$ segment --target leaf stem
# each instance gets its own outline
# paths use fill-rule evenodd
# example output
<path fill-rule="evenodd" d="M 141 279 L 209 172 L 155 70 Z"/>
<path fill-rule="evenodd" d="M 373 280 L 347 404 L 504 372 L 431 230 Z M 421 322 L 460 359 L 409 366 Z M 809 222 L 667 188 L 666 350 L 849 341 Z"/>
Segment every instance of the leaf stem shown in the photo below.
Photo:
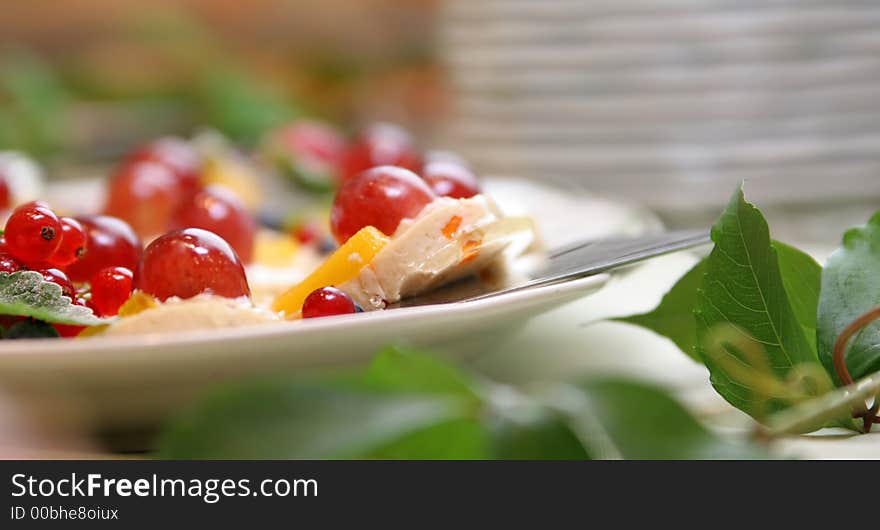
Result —
<path fill-rule="evenodd" d="M 840 334 L 836 340 L 833 349 L 833 364 L 839 380 L 845 385 L 853 385 L 853 380 L 847 366 L 845 357 L 847 346 L 853 335 L 880 317 L 880 305 L 860 316 L 847 326 Z M 853 418 L 862 418 L 864 432 L 870 432 L 873 423 L 880 423 L 877 412 L 880 407 L 876 402 L 869 409 L 864 402 L 855 407 Z"/>

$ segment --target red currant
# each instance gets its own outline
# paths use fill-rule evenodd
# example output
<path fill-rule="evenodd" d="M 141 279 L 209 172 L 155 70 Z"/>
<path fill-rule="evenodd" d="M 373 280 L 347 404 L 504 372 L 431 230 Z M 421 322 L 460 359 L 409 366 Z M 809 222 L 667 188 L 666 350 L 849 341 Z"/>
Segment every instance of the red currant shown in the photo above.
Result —
<path fill-rule="evenodd" d="M 86 237 L 85 232 L 81 224 L 73 218 L 67 217 L 63 217 L 59 219 L 62 230 L 62 238 L 61 243 L 58 249 L 49 259 L 49 263 L 56 267 L 63 269 L 84 256 L 85 252 Z"/>
<path fill-rule="evenodd" d="M 10 207 L 12 202 L 10 190 L 7 181 L 6 176 L 0 171 L 0 209 L 5 209 Z"/>
<path fill-rule="evenodd" d="M 58 218 L 44 203 L 32 202 L 21 205 L 14 210 L 6 223 L 4 235 L 8 251 L 18 259 L 26 264 L 45 262 L 58 248 L 61 243 L 61 224 Z"/>
<path fill-rule="evenodd" d="M 317 243 L 322 236 L 322 231 L 320 226 L 314 222 L 303 222 L 294 226 L 294 227 L 291 231 L 292 236 L 302 245 L 308 245 Z"/>
<path fill-rule="evenodd" d="M 105 212 L 128 222 L 137 233 L 146 237 L 164 232 L 173 214 L 181 204 L 182 190 L 180 183 L 172 171 L 164 165 L 148 161 L 141 161 L 124 165 L 111 179 L 108 199 Z"/>
<path fill-rule="evenodd" d="M 437 195 L 455 198 L 469 198 L 480 193 L 479 183 L 475 175 L 464 165 L 450 161 L 432 161 L 426 163 L 422 171 L 422 177 Z"/>
<path fill-rule="evenodd" d="M 249 296 L 250 292 L 242 263 L 230 245 L 218 235 L 202 229 L 190 228 L 170 232 L 154 240 L 144 251 L 136 273 L 136 287 L 162 301 L 170 297 L 190 298 L 204 292 L 230 298 Z"/>
<path fill-rule="evenodd" d="M 100 316 L 112 316 L 117 314 L 120 308 L 130 296 L 133 286 L 133 272 L 125 267 L 108 267 L 98 272 L 91 280 L 91 300 L 92 306 Z"/>
<path fill-rule="evenodd" d="M 128 224 L 118 218 L 107 216 L 86 216 L 77 218 L 86 233 L 86 251 L 82 258 L 69 265 L 66 271 L 72 280 L 78 282 L 87 282 L 100 270 L 107 267 L 119 266 L 135 270 L 142 251 L 142 244 L 139 238 Z"/>
<path fill-rule="evenodd" d="M 21 265 L 15 258 L 8 254 L 2 253 L 4 254 L 0 254 L 0 272 L 13 273 L 18 271 L 22 269 Z"/>
<path fill-rule="evenodd" d="M 377 123 L 366 128 L 360 132 L 345 155 L 342 162 L 342 183 L 353 178 L 363 171 L 377 166 L 390 165 L 401 167 L 417 172 L 421 167 L 421 156 L 411 136 L 403 129 L 393 124 Z"/>
<path fill-rule="evenodd" d="M 357 307 L 348 294 L 334 287 L 324 287 L 314 291 L 308 295 L 303 304 L 302 313 L 302 318 L 311 318 L 356 313 Z"/>
<path fill-rule="evenodd" d="M 393 234 L 402 219 L 415 217 L 436 196 L 424 181 L 409 170 L 391 166 L 381 166 L 364 172 L 345 183 L 337 193 L 331 211 L 331 229 L 337 241 L 341 244 L 363 227 L 371 225 L 389 236 Z"/>
<path fill-rule="evenodd" d="M 236 196 L 224 188 L 217 186 L 211 186 L 197 193 L 191 202 L 183 205 L 176 213 L 171 224 L 171 229 L 200 228 L 215 233 L 228 242 L 233 248 L 244 263 L 248 263 L 252 260 L 257 223 L 254 217 L 243 205 Z"/>
<path fill-rule="evenodd" d="M 56 323 L 52 325 L 58 333 L 60 337 L 65 338 L 72 338 L 78 336 L 87 326 L 70 325 L 60 324 Z"/>
<path fill-rule="evenodd" d="M 184 198 L 193 195 L 201 186 L 202 160 L 193 147 L 186 141 L 176 137 L 165 137 L 153 141 L 140 147 L 129 155 L 123 163 L 128 164 L 140 162 L 153 162 L 164 166 L 171 171 L 177 180 Z"/>
<path fill-rule="evenodd" d="M 55 283 L 61 287 L 63 294 L 71 299 L 72 301 L 76 299 L 76 292 L 70 280 L 66 274 L 57 268 L 47 268 L 45 269 L 35 270 L 42 275 L 47 282 Z"/>

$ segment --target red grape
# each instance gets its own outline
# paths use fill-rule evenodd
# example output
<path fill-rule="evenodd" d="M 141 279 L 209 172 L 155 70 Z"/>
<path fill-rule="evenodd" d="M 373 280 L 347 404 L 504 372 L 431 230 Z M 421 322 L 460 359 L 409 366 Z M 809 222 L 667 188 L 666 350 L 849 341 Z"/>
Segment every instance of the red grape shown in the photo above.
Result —
<path fill-rule="evenodd" d="M 45 269 L 35 270 L 42 275 L 47 282 L 55 283 L 61 287 L 63 294 L 71 299 L 72 301 L 76 299 L 76 293 L 72 283 L 66 274 L 57 268 L 47 268 Z"/>
<path fill-rule="evenodd" d="M 74 282 L 87 282 L 100 270 L 107 267 L 119 266 L 135 270 L 142 251 L 142 244 L 139 238 L 128 224 L 118 218 L 107 216 L 85 216 L 76 218 L 83 227 L 86 233 L 86 252 L 82 258 L 68 266 L 67 273 Z"/>
<path fill-rule="evenodd" d="M 337 241 L 341 244 L 363 227 L 372 226 L 388 235 L 393 234 L 402 219 L 415 217 L 436 196 L 424 181 L 409 170 L 391 166 L 381 166 L 364 172 L 345 183 L 337 193 L 331 211 L 331 229 Z"/>
<path fill-rule="evenodd" d="M 56 267 L 64 268 L 83 257 L 85 253 L 86 236 L 82 225 L 74 219 L 69 217 L 63 217 L 59 219 L 61 226 L 62 239 L 59 247 L 56 251 L 49 259 L 49 263 Z"/>
<path fill-rule="evenodd" d="M 188 142 L 179 138 L 171 137 L 165 137 L 153 141 L 138 148 L 126 157 L 125 165 L 141 162 L 153 162 L 164 166 L 171 171 L 179 183 L 181 192 L 185 198 L 197 192 L 201 185 L 202 160 L 198 154 Z"/>
<path fill-rule="evenodd" d="M 90 281 L 92 306 L 100 316 L 112 316 L 117 314 L 120 308 L 130 296 L 133 286 L 133 275 L 130 269 L 122 267 L 108 267 L 98 272 Z"/>
<path fill-rule="evenodd" d="M 204 292 L 231 298 L 249 296 L 250 292 L 243 265 L 230 245 L 218 235 L 202 229 L 188 228 L 167 233 L 153 241 L 145 250 L 138 265 L 135 281 L 138 288 L 160 300 L 165 300 L 170 297 L 190 298 Z"/>
<path fill-rule="evenodd" d="M 479 183 L 475 175 L 464 165 L 451 161 L 439 160 L 426 163 L 422 171 L 422 177 L 437 195 L 455 198 L 469 198 L 480 193 Z"/>
<path fill-rule="evenodd" d="M 356 306 L 348 294 L 334 287 L 324 287 L 314 291 L 308 295 L 303 304 L 302 313 L 302 318 L 311 318 L 355 313 L 357 310 Z"/>
<path fill-rule="evenodd" d="M 230 244 L 244 263 L 249 263 L 252 258 L 257 224 L 255 218 L 241 203 L 236 196 L 224 188 L 217 186 L 210 186 L 195 195 L 192 201 L 181 206 L 173 218 L 171 225 L 171 229 L 200 228 L 212 232 L 220 236 Z"/>
<path fill-rule="evenodd" d="M 107 214 L 120 218 L 129 223 L 136 232 L 142 236 L 151 236 L 165 231 L 173 214 L 180 205 L 183 198 L 181 184 L 169 168 L 157 163 L 144 161 L 124 165 L 111 179 L 107 204 L 105 210 Z"/>
<path fill-rule="evenodd" d="M 377 166 L 390 165 L 401 167 L 417 172 L 422 166 L 421 156 L 411 136 L 403 129 L 393 124 L 377 123 L 366 128 L 360 132 L 346 153 L 342 161 L 342 183 L 356 176 L 363 171 Z"/>
<path fill-rule="evenodd" d="M 287 166 L 287 170 L 293 172 L 292 176 L 304 184 L 325 185 L 338 179 L 339 167 L 346 148 L 346 141 L 335 128 L 320 122 L 303 120 L 277 131 L 274 136 L 275 153 Z"/>
<path fill-rule="evenodd" d="M 44 262 L 57 250 L 61 243 L 61 223 L 55 214 L 43 203 L 37 201 L 21 205 L 14 210 L 6 223 L 4 235 L 8 251 L 18 259 L 26 264 L 32 264 Z"/>

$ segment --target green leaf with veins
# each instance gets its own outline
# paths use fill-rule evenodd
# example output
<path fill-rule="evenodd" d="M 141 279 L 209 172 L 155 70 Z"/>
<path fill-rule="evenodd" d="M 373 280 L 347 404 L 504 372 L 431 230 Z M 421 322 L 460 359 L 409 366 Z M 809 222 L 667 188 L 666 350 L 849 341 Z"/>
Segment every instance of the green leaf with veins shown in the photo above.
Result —
<path fill-rule="evenodd" d="M 768 226 L 761 212 L 746 200 L 741 188 L 735 192 L 726 208 L 711 230 L 715 246 L 706 261 L 706 272 L 699 291 L 696 317 L 698 351 L 709 369 L 712 385 L 725 399 L 738 408 L 759 419 L 769 413 L 787 406 L 782 396 L 768 395 L 764 389 L 756 388 L 755 381 L 743 375 L 765 369 L 773 377 L 783 380 L 796 365 L 817 364 L 817 355 L 806 335 L 791 299 L 786 291 L 777 248 L 771 244 Z M 727 340 L 713 347 L 717 333 L 725 328 L 734 330 L 740 339 L 748 343 L 748 348 L 735 347 Z M 759 360 L 745 350 L 760 351 Z M 807 304 L 798 296 L 797 308 Z M 790 255 L 787 248 L 781 254 Z"/>
<path fill-rule="evenodd" d="M 646 384 L 610 379 L 584 381 L 577 385 L 559 385 L 546 389 L 537 396 L 541 401 L 568 417 L 569 424 L 588 452 L 596 458 L 607 459 L 739 459 L 767 458 L 768 454 L 754 444 L 723 438 L 706 429 L 683 407 L 664 391 Z"/>
<path fill-rule="evenodd" d="M 682 276 L 664 297 L 655 309 L 647 313 L 614 319 L 649 329 L 671 340 L 685 353 L 698 362 L 703 362 L 696 352 L 696 335 L 694 313 L 697 303 L 697 292 L 706 269 L 705 260 L 701 260 Z"/>
<path fill-rule="evenodd" d="M 860 316 L 880 304 L 880 211 L 863 226 L 851 229 L 844 234 L 842 246 L 827 259 L 823 275 L 818 311 L 818 326 L 817 335 L 819 356 L 827 371 L 838 381 L 832 361 L 834 343 L 843 329 Z M 846 355 L 847 368 L 854 380 L 880 370 L 880 323 L 874 322 L 861 330 L 851 340 Z"/>
<path fill-rule="evenodd" d="M 809 255 L 787 244 L 777 241 L 771 242 L 777 254 L 783 286 L 791 304 L 794 314 L 804 331 L 805 337 L 810 344 L 812 350 L 816 350 L 817 310 L 818 306 L 822 272 L 822 267 Z"/>
<path fill-rule="evenodd" d="M 92 326 L 107 323 L 110 319 L 99 318 L 87 307 L 74 305 L 69 297 L 63 295 L 61 287 L 54 283 L 45 281 L 42 275 L 34 271 L 19 271 L 11 274 L 0 271 L 0 314 L 30 317 L 47 322 L 73 325 Z"/>

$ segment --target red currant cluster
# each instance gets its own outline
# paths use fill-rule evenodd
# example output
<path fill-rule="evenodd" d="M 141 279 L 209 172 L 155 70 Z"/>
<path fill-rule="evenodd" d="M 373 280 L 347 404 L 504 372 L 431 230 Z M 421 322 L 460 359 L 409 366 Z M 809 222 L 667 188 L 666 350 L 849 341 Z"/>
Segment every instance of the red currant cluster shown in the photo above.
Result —
<path fill-rule="evenodd" d="M 255 218 L 233 194 L 218 186 L 203 187 L 202 182 L 202 160 L 187 142 L 174 138 L 163 138 L 143 146 L 127 156 L 111 178 L 105 213 L 127 221 L 137 233 L 146 238 L 172 230 L 199 228 L 213 232 L 227 241 L 246 264 L 252 260 L 257 224 Z"/>

